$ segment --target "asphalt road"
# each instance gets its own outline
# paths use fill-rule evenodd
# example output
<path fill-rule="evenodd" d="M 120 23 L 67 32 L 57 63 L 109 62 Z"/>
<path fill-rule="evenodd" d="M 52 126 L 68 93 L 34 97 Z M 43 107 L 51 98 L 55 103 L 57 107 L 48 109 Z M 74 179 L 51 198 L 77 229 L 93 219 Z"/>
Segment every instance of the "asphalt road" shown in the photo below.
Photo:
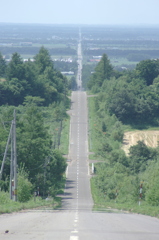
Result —
<path fill-rule="evenodd" d="M 78 91 L 72 93 L 72 102 L 70 132 L 70 141 L 69 158 L 71 161 L 68 168 L 67 175 L 67 181 L 65 191 L 65 195 L 63 201 L 63 208 L 68 210 L 72 209 L 91 210 L 93 205 L 93 203 L 90 191 L 90 184 L 89 177 L 90 179 L 88 163 L 87 159 L 88 151 L 87 122 L 88 122 L 87 117 L 87 98 L 85 92 Z"/>
<path fill-rule="evenodd" d="M 0 240 L 79 240 L 155 240 L 159 240 L 159 219 L 141 215 L 118 212 L 106 213 L 108 212 L 96 212 L 92 211 L 93 203 L 90 190 L 90 178 L 88 158 L 88 141 L 87 134 L 88 130 L 87 107 L 87 97 L 85 92 L 79 90 L 72 93 L 72 105 L 71 110 L 70 139 L 69 156 L 70 162 L 67 171 L 67 180 L 65 189 L 65 193 L 63 196 L 61 209 L 55 211 L 51 210 L 36 210 L 24 211 L 17 213 L 0 215 Z M 77 81 L 80 90 L 82 89 L 81 80 L 81 56 L 79 59 L 79 65 Z M 79 57 L 81 54 L 80 40 L 78 49 Z"/>
<path fill-rule="evenodd" d="M 78 91 L 72 93 L 71 123 L 70 134 L 70 142 L 69 157 L 71 161 L 68 166 L 66 187 L 62 202 L 62 208 L 56 211 L 50 210 L 33 210 L 17 213 L 0 215 L 0 240 L 29 240 L 33 239 L 38 240 L 120 240 L 159 240 L 159 219 L 141 215 L 125 213 L 120 212 L 116 213 L 96 212 L 92 211 L 93 203 L 90 190 L 90 178 L 87 154 L 88 154 L 87 123 L 87 97 L 85 92 Z M 6 229 L 10 232 L 5 233 Z"/>

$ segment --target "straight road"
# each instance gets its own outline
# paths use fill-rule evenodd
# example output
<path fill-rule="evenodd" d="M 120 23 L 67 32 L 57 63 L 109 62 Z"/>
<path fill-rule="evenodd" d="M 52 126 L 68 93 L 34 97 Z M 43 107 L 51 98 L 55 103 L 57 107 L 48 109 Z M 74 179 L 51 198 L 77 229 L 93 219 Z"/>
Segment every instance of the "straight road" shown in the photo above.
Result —
<path fill-rule="evenodd" d="M 90 178 L 87 155 L 88 153 L 87 126 L 87 97 L 85 92 L 78 91 L 72 93 L 71 125 L 70 134 L 70 147 L 69 156 L 72 161 L 69 164 L 67 172 L 67 179 L 65 193 L 62 202 L 62 208 L 56 211 L 48 210 L 39 210 L 25 211 L 17 213 L 0 215 L 0 240 L 29 240 L 33 239 L 38 240 L 115 240 L 159 240 L 159 219 L 141 215 L 124 213 L 120 212 L 116 213 L 96 212 L 92 211 L 93 204 L 91 195 L 89 182 Z M 5 233 L 6 229 L 10 232 Z"/>
<path fill-rule="evenodd" d="M 87 159 L 88 152 L 87 123 L 87 100 L 86 93 L 81 91 L 77 91 L 72 93 L 72 103 L 70 131 L 70 141 L 69 158 L 71 161 L 68 168 L 67 175 L 67 180 L 65 192 L 65 196 L 63 200 L 63 208 L 66 209 L 91 210 L 93 205 L 90 188 L 90 181 L 89 168 Z"/>
<path fill-rule="evenodd" d="M 70 137 L 69 157 L 71 161 L 68 166 L 67 173 L 67 180 L 65 189 L 65 193 L 62 200 L 62 205 L 61 209 L 55 211 L 51 210 L 36 210 L 24 211 L 17 213 L 0 215 L 0 240 L 59 240 L 135 240 L 159 240 L 159 219 L 135 214 L 124 213 L 120 212 L 116 213 L 96 212 L 92 211 L 93 203 L 90 190 L 90 180 L 88 156 L 88 141 L 87 134 L 88 130 L 87 103 L 87 97 L 86 92 L 81 91 L 82 87 L 81 78 L 81 68 L 82 64 L 81 55 L 81 41 L 79 41 L 78 48 L 79 59 L 78 60 L 79 65 L 77 81 L 79 91 L 73 92 L 71 99 L 72 103 L 71 112 Z M 10 232 L 5 233 L 6 229 Z"/>

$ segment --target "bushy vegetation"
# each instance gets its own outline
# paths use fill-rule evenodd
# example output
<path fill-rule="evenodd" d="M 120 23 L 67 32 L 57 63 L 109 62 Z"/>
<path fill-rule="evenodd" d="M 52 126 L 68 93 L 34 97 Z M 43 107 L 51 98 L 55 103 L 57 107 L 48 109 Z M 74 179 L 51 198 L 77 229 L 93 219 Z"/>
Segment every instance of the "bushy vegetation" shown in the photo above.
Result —
<path fill-rule="evenodd" d="M 30 61 L 24 63 L 21 57 L 18 53 L 14 53 L 11 60 L 8 65 L 5 62 L 5 61 L 0 53 L 1 71 L 1 77 L 3 77 L 3 81 L 0 81 L 0 106 L 5 104 L 17 106 L 20 104 L 23 104 L 25 97 L 30 96 L 35 97 L 39 97 L 43 99 L 42 105 L 47 106 L 53 102 L 58 101 L 67 100 L 66 95 L 67 97 L 68 86 L 69 84 L 67 78 L 63 76 L 60 72 L 54 69 L 53 63 L 49 54 L 47 50 L 43 47 L 41 47 L 40 51 L 34 58 L 34 62 Z"/>
<path fill-rule="evenodd" d="M 23 202 L 28 202 L 36 191 L 42 197 L 50 196 L 55 197 L 58 192 L 64 187 L 64 175 L 67 164 L 63 154 L 67 154 L 68 140 L 66 137 L 66 133 L 62 131 L 66 126 L 68 127 L 69 118 L 66 112 L 70 101 L 68 97 L 70 83 L 68 81 L 61 73 L 54 68 L 52 61 L 47 50 L 43 46 L 35 57 L 35 61 L 31 63 L 31 61 L 24 63 L 18 53 L 14 53 L 9 64 L 7 65 L 0 54 L 0 106 L 0 155 L 3 156 L 8 136 L 11 123 L 13 119 L 13 110 L 16 109 L 16 124 L 17 146 L 18 170 L 18 201 Z M 9 191 L 10 161 L 10 150 L 8 150 L 7 158 L 0 184 L 1 190 L 7 192 Z M 65 147 L 61 146 L 61 135 L 65 140 Z M 4 193 L 0 192 L 0 195 L 4 195 Z M 0 160 L 0 165 L 1 167 L 2 160 Z"/>
<path fill-rule="evenodd" d="M 32 196 L 33 189 L 33 185 L 31 183 L 28 179 L 28 175 L 26 171 L 25 172 L 24 168 L 20 168 L 22 169 L 19 169 L 18 174 L 18 200 L 21 202 L 25 202 L 29 201 Z"/>
<path fill-rule="evenodd" d="M 96 193 L 95 198 L 98 203 L 102 203 L 115 202 L 119 204 L 137 204 L 140 198 L 149 206 L 157 206 L 159 202 L 158 180 L 159 172 L 159 148 L 149 148 L 143 141 L 138 141 L 137 145 L 131 146 L 128 155 L 121 149 L 123 142 L 123 138 L 124 132 L 128 127 L 132 129 L 147 129 L 151 126 L 159 127 L 159 94 L 158 90 L 159 60 L 145 60 L 140 62 L 133 71 L 127 71 L 119 73 L 114 70 L 105 53 L 97 66 L 88 84 L 89 90 L 97 96 L 89 98 L 90 120 L 90 151 L 94 152 L 94 159 L 102 160 L 104 162 L 95 164 L 95 176 L 91 179 L 93 188 Z M 142 195 L 139 193 L 141 187 L 142 185 Z"/>
<path fill-rule="evenodd" d="M 15 202 L 9 199 L 9 193 L 4 191 L 1 191 L 0 194 L 0 214 L 6 213 L 10 213 L 13 212 L 28 209 L 37 208 L 46 209 L 44 208 L 54 209 L 60 206 L 60 199 L 56 197 L 57 198 L 52 199 L 44 200 L 40 197 L 35 197 L 37 198 L 32 197 L 29 201 L 21 202 Z"/>

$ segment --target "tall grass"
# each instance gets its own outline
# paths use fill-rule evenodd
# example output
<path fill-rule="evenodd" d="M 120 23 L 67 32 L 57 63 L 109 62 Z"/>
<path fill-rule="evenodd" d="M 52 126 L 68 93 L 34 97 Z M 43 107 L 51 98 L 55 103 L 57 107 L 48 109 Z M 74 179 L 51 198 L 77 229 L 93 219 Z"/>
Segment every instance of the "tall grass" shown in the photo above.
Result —
<path fill-rule="evenodd" d="M 69 144 L 69 136 L 70 122 L 70 118 L 66 118 L 68 119 L 63 120 L 62 129 L 60 141 L 60 149 L 62 153 L 62 154 L 66 155 L 68 154 Z"/>
<path fill-rule="evenodd" d="M 16 201 L 18 202 L 15 202 L 9 198 L 9 193 L 7 192 L 1 191 L 0 194 L 0 214 L 7 213 L 11 213 L 17 211 L 28 209 L 39 208 L 43 208 L 48 207 L 51 209 L 55 209 L 61 205 L 61 200 L 60 198 L 56 198 L 52 199 L 51 198 L 46 201 L 46 200 L 41 199 L 41 197 L 32 198 L 32 199 L 27 202 L 23 203 Z"/>
<path fill-rule="evenodd" d="M 94 205 L 93 210 L 96 211 L 102 211 L 106 212 L 109 211 L 114 211 L 114 209 L 117 209 L 122 212 L 136 213 L 150 216 L 159 218 L 159 210 L 158 206 L 152 206 L 148 205 L 145 201 L 142 201 L 139 206 L 139 202 L 133 202 L 135 203 L 130 202 L 124 203 L 119 203 L 117 199 L 115 200 L 109 200 L 109 201 L 105 199 L 104 198 L 100 193 L 96 186 L 95 185 L 93 177 L 91 180 L 91 186 L 92 196 L 94 201 Z"/>
<path fill-rule="evenodd" d="M 94 99 L 95 98 L 92 97 L 88 98 L 88 102 L 89 118 L 89 131 L 88 133 L 89 137 L 88 141 L 89 139 L 89 151 L 91 152 L 95 152 L 96 150 L 96 143 L 98 140 L 95 135 L 95 130 L 94 132 L 95 126 L 95 120 L 96 118 L 94 108 Z"/>

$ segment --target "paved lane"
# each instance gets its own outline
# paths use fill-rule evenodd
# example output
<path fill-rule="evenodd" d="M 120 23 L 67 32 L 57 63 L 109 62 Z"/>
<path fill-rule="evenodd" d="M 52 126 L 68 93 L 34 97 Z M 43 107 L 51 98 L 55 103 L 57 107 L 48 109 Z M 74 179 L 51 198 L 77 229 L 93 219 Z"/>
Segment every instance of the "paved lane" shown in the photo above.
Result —
<path fill-rule="evenodd" d="M 74 225 L 73 229 L 70 235 L 70 240 L 96 240 L 98 239 L 103 240 L 107 239 L 108 240 L 151 240 L 155 240 L 159 239 L 159 219 L 153 218 L 148 216 L 144 216 L 136 214 L 130 214 L 121 212 L 115 213 L 93 212 L 92 209 L 93 204 L 90 191 L 90 180 L 88 158 L 87 159 L 88 150 L 87 127 L 87 98 L 86 93 L 81 91 L 77 91 L 72 93 L 72 107 L 71 120 L 70 143 L 70 156 L 71 162 L 68 169 L 68 180 L 66 186 L 66 198 L 63 199 L 63 208 L 65 211 L 74 212 L 74 217 L 73 221 Z"/>
<path fill-rule="evenodd" d="M 63 208 L 72 209 L 87 209 L 91 210 L 93 205 L 92 199 L 90 191 L 90 180 L 88 163 L 87 158 L 88 153 L 87 122 L 87 98 L 85 92 L 78 91 L 72 93 L 72 109 L 71 116 L 70 139 L 70 148 L 69 159 L 71 159 L 71 163 L 69 164 L 67 176 L 67 180 L 65 192 L 65 197 L 63 203 Z"/>
<path fill-rule="evenodd" d="M 0 240 L 79 240 L 155 240 L 159 240 L 159 219 L 135 214 L 113 213 L 92 212 L 93 203 L 90 190 L 90 180 L 88 160 L 87 156 L 88 152 L 88 141 L 87 134 L 88 130 L 87 107 L 87 97 L 85 92 L 81 91 L 82 87 L 81 78 L 82 61 L 81 48 L 81 32 L 78 47 L 78 64 L 77 84 L 79 87 L 79 91 L 72 92 L 72 98 L 70 134 L 70 139 L 69 158 L 71 159 L 67 171 L 67 179 L 65 191 L 62 201 L 62 205 L 61 209 L 55 211 L 49 210 L 38 210 L 26 211 L 18 213 L 0 215 Z M 10 232 L 5 233 L 6 229 Z"/>
<path fill-rule="evenodd" d="M 159 240 L 159 219 L 135 214 L 111 213 L 93 212 L 92 207 L 93 205 L 90 190 L 90 186 L 89 182 L 90 178 L 87 157 L 88 150 L 87 131 L 87 101 L 86 92 L 78 91 L 72 93 L 71 127 L 70 134 L 70 159 L 72 160 L 68 167 L 66 188 L 62 203 L 62 208 L 56 211 L 49 210 L 37 211 L 28 211 L 17 213 L 0 215 L 0 240 L 29 240 L 33 239 L 38 240 L 115 240 Z M 9 233 L 5 233 L 5 230 L 9 230 Z"/>

